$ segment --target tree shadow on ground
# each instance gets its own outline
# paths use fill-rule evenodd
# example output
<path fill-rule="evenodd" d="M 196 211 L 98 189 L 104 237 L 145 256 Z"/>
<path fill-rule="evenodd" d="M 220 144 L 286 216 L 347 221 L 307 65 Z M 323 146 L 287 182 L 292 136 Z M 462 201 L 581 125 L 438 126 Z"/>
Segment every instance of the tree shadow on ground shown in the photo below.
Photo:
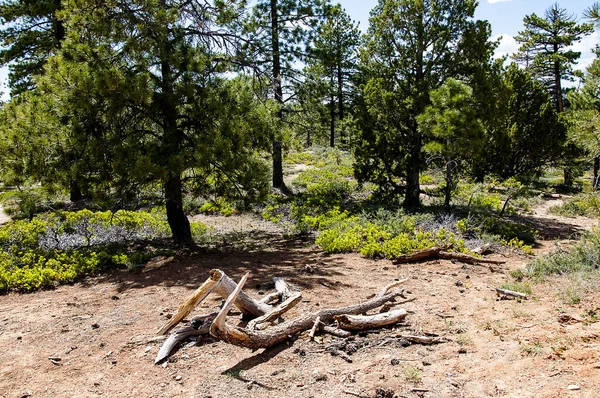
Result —
<path fill-rule="evenodd" d="M 576 239 L 578 239 L 586 230 L 584 227 L 574 224 L 552 219 L 535 217 L 533 216 L 520 215 L 518 216 L 510 216 L 506 218 L 517 223 L 522 224 L 539 232 L 539 239 L 544 240 Z"/>
<path fill-rule="evenodd" d="M 326 254 L 311 244 L 301 240 L 282 240 L 280 235 L 273 235 L 269 249 L 260 250 L 208 250 L 200 248 L 180 250 L 172 262 L 156 270 L 147 273 L 123 271 L 116 271 L 97 277 L 96 282 L 103 283 L 116 283 L 118 293 L 133 289 L 140 289 L 152 286 L 183 286 L 191 290 L 199 287 L 209 276 L 209 270 L 219 268 L 234 280 L 240 279 L 246 272 L 250 272 L 250 277 L 246 285 L 248 289 L 263 293 L 273 287 L 269 285 L 275 275 L 283 278 L 300 290 L 313 288 L 317 284 L 334 291 L 347 286 L 335 281 L 337 275 L 344 275 L 339 271 L 344 269 L 344 259 L 340 256 Z"/>

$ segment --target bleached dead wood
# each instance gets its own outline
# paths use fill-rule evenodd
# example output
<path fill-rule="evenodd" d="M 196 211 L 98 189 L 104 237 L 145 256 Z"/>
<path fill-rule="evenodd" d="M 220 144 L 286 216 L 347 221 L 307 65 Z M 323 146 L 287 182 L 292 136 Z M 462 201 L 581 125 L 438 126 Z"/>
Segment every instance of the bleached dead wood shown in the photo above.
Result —
<path fill-rule="evenodd" d="M 502 264 L 506 263 L 505 261 L 488 259 L 473 256 L 461 253 L 445 251 L 449 248 L 433 247 L 433 248 L 421 250 L 407 255 L 399 256 L 391 262 L 396 265 L 432 259 L 442 258 L 443 259 L 451 259 L 470 264 L 476 264 L 480 263 L 491 264 Z"/>
<path fill-rule="evenodd" d="M 261 325 L 275 320 L 288 311 L 300 302 L 303 296 L 299 293 L 297 293 L 287 298 L 288 299 L 272 309 L 267 313 L 261 316 L 250 321 L 247 326 L 248 329 L 259 329 Z"/>
<path fill-rule="evenodd" d="M 221 281 L 221 276 L 216 274 L 214 276 L 211 273 L 211 276 L 180 306 L 176 314 L 168 321 L 163 325 L 157 333 L 159 335 L 164 335 L 191 312 L 196 306 L 210 294 Z"/>
<path fill-rule="evenodd" d="M 309 333 L 309 338 L 310 340 L 314 340 L 315 335 L 317 331 L 321 325 L 321 318 L 319 317 L 317 317 Z"/>
<path fill-rule="evenodd" d="M 332 335 L 336 337 L 346 338 L 352 335 L 349 331 L 348 331 L 340 329 L 330 326 L 325 326 L 321 325 L 321 330 L 325 333 Z"/>
<path fill-rule="evenodd" d="M 310 314 L 306 314 L 296 318 L 274 326 L 264 331 L 257 331 L 229 325 L 225 322 L 226 316 L 241 290 L 248 276 L 244 276 L 231 296 L 229 297 L 213 323 L 210 330 L 211 335 L 228 343 L 253 349 L 264 348 L 270 347 L 290 338 L 295 335 L 311 328 L 314 324 L 318 316 L 324 324 L 331 322 L 336 315 L 348 314 L 352 315 L 356 314 L 360 314 L 381 306 L 397 297 L 399 293 L 390 293 L 386 290 L 385 294 L 381 295 L 362 303 L 345 307 L 330 309 L 326 309 Z"/>
<path fill-rule="evenodd" d="M 170 354 L 173 349 L 183 340 L 190 337 L 206 334 L 206 331 L 202 331 L 188 326 L 176 330 L 171 334 L 163 344 L 160 349 L 155 359 L 155 364 L 159 363 L 166 359 Z"/>
<path fill-rule="evenodd" d="M 236 307 L 238 307 L 243 314 L 256 317 L 261 316 L 271 311 L 272 307 L 269 305 L 251 297 L 242 291 L 241 290 L 235 302 Z M 228 276 L 223 271 L 216 269 L 210 270 L 211 279 L 215 279 L 219 278 L 221 282 L 214 290 L 215 293 L 226 299 L 230 296 L 237 286 L 237 284 Z"/>
<path fill-rule="evenodd" d="M 523 293 L 513 291 L 505 289 L 498 288 L 496 287 L 495 289 L 497 293 L 497 294 L 507 296 L 524 299 L 527 300 L 529 296 Z"/>
<path fill-rule="evenodd" d="M 344 314 L 335 316 L 334 318 L 338 323 L 340 328 L 346 330 L 357 331 L 374 329 L 398 323 L 405 318 L 408 314 L 405 309 L 396 310 L 372 315 L 365 315 L 361 316 Z"/>
<path fill-rule="evenodd" d="M 433 344 L 437 344 L 446 342 L 446 340 L 442 338 L 438 337 L 423 336 L 409 335 L 399 334 L 395 336 L 415 343 L 428 345 Z"/>

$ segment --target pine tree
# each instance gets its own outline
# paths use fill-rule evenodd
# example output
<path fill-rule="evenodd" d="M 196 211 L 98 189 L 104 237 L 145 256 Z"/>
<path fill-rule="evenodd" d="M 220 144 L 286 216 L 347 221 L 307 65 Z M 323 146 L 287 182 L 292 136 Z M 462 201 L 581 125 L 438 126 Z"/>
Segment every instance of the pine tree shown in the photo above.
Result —
<path fill-rule="evenodd" d="M 515 56 L 516 60 L 532 59 L 526 65 L 532 74 L 543 82 L 551 94 L 554 103 L 559 114 L 564 111 L 563 90 L 562 81 L 573 81 L 575 76 L 573 67 L 581 56 L 580 52 L 573 51 L 570 47 L 581 40 L 583 36 L 591 34 L 593 30 L 593 25 L 585 23 L 578 23 L 573 15 L 569 14 L 567 10 L 554 3 L 545 13 L 543 18 L 534 14 L 529 15 L 524 18 L 524 29 L 514 38 L 520 45 L 519 51 Z"/>
<path fill-rule="evenodd" d="M 251 44 L 250 53 L 254 64 L 262 68 L 265 73 L 271 77 L 272 85 L 272 96 L 280 106 L 280 120 L 284 119 L 284 110 L 286 103 L 294 95 L 288 90 L 301 80 L 298 76 L 298 71 L 294 65 L 299 61 L 304 61 L 306 53 L 306 44 L 310 42 L 311 36 L 315 28 L 326 12 L 327 0 L 257 0 L 251 17 L 247 22 L 245 28 Z M 272 147 L 273 173 L 273 187 L 281 189 L 285 193 L 290 193 L 283 180 L 282 154 L 282 143 L 280 137 L 274 137 Z"/>
<path fill-rule="evenodd" d="M 329 103 L 329 135 L 330 146 L 335 146 L 336 121 L 342 121 L 346 114 L 347 105 L 350 101 L 354 89 L 353 84 L 353 77 L 358 67 L 358 47 L 360 43 L 361 34 L 357 24 L 353 22 L 347 13 L 338 5 L 329 12 L 327 18 L 323 24 L 319 26 L 314 41 L 311 56 L 308 60 L 309 66 L 313 66 L 317 73 L 316 79 L 320 78 L 325 85 L 326 96 Z M 340 131 L 341 142 L 345 141 L 344 132 Z"/>
<path fill-rule="evenodd" d="M 485 35 L 467 35 L 471 40 L 465 40 L 465 33 L 476 31 L 475 26 L 482 23 L 472 20 L 476 5 L 476 1 L 428 0 L 380 0 L 371 15 L 366 45 L 362 53 L 362 68 L 366 77 L 363 91 L 365 108 L 361 113 L 361 131 L 355 142 L 355 172 L 359 180 L 375 182 L 385 191 L 394 193 L 405 190 L 404 207 L 413 208 L 420 206 L 419 176 L 424 164 L 423 153 L 424 138 L 416 119 L 430 103 L 429 92 L 437 88 L 449 77 L 461 77 L 469 74 L 468 59 L 481 60 L 484 56 L 473 56 L 477 53 L 487 53 L 489 48 Z M 469 52 L 472 57 L 461 57 Z M 399 179 L 404 180 L 404 186 L 399 184 Z"/>
<path fill-rule="evenodd" d="M 9 86 L 13 97 L 35 86 L 32 76 L 43 73 L 43 67 L 48 58 L 57 53 L 65 36 L 65 27 L 58 15 L 61 9 L 61 0 L 8 0 L 0 3 L 0 24 L 4 25 L 0 33 L 0 66 L 9 66 Z"/>

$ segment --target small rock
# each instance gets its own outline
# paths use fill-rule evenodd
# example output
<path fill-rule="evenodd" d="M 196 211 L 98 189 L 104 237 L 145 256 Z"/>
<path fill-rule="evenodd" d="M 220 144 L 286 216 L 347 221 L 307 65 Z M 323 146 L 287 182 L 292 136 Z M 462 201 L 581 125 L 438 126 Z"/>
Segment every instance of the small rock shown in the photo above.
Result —
<path fill-rule="evenodd" d="M 326 381 L 328 378 L 327 374 L 326 374 L 322 372 L 318 369 L 316 369 L 312 372 L 314 380 L 318 382 L 321 381 Z"/>
<path fill-rule="evenodd" d="M 600 363 L 595 363 L 597 364 L 593 365 L 594 368 L 599 369 L 600 369 Z"/>
<path fill-rule="evenodd" d="M 465 291 L 465 289 L 459 289 L 460 294 L 461 293 L 464 293 Z"/>
<path fill-rule="evenodd" d="M 119 300 L 120 298 L 119 296 L 113 295 L 111 298 L 111 300 Z"/>
<path fill-rule="evenodd" d="M 467 352 L 466 348 L 460 348 L 458 351 L 459 354 L 466 354 Z"/>
<path fill-rule="evenodd" d="M 152 348 L 151 346 L 147 346 L 145 349 L 145 351 L 146 353 L 150 351 Z"/>
<path fill-rule="evenodd" d="M 431 362 L 426 361 L 422 361 L 423 366 L 430 366 L 431 364 Z"/>
<path fill-rule="evenodd" d="M 456 281 L 455 284 L 458 288 L 459 287 L 464 286 L 463 282 L 459 280 L 460 281 Z"/>
<path fill-rule="evenodd" d="M 100 328 L 100 325 L 98 323 L 95 323 L 90 326 L 94 329 L 96 329 Z"/>
<path fill-rule="evenodd" d="M 580 387 L 577 385 L 569 385 L 567 388 L 567 390 L 580 390 Z"/>
<path fill-rule="evenodd" d="M 182 376 L 181 375 L 177 375 L 175 378 L 176 381 L 180 381 L 182 380 Z"/>
<path fill-rule="evenodd" d="M 395 358 L 391 360 L 391 365 L 396 366 L 400 364 L 400 360 L 399 360 Z"/>

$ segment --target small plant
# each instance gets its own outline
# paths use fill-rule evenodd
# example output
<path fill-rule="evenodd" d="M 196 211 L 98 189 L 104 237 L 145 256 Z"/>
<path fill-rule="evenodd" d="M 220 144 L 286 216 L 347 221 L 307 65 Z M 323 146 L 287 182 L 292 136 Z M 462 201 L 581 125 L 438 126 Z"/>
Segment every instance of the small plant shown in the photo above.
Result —
<path fill-rule="evenodd" d="M 420 383 L 422 379 L 422 371 L 418 368 L 414 366 L 410 366 L 405 368 L 404 368 L 403 372 L 408 382 L 409 381 L 415 383 Z"/>
<path fill-rule="evenodd" d="M 462 347 L 463 346 L 472 346 L 474 343 L 472 337 L 466 334 L 461 334 L 456 337 L 455 342 Z"/>
<path fill-rule="evenodd" d="M 505 283 L 500 286 L 500 288 L 517 292 L 530 295 L 532 292 L 531 285 L 527 282 L 521 283 L 523 282 L 513 282 L 511 283 Z"/>
<path fill-rule="evenodd" d="M 535 357 L 541 355 L 547 354 L 547 350 L 538 342 L 537 343 L 531 344 L 521 344 L 520 346 L 520 350 L 526 355 Z"/>

